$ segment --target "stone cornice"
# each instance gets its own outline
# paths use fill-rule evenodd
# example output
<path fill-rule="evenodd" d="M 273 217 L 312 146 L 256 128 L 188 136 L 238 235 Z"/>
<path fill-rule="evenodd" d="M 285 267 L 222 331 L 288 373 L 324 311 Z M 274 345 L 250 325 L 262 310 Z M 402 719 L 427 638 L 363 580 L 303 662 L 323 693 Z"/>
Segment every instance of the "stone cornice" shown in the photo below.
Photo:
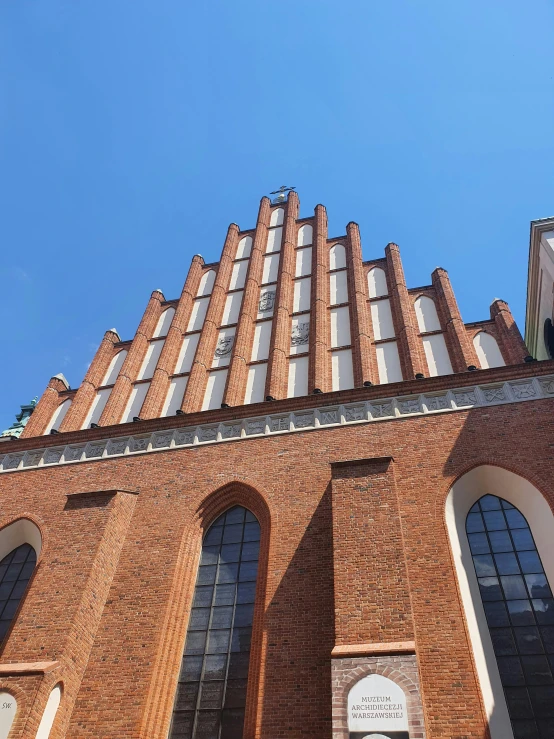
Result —
<path fill-rule="evenodd" d="M 338 392 L 295 399 L 294 410 L 287 410 L 284 403 L 271 403 L 242 406 L 240 410 L 253 413 L 239 418 L 228 416 L 210 421 L 210 413 L 193 414 L 200 422 L 175 427 L 175 417 L 161 419 L 174 425 L 148 430 L 147 424 L 127 424 L 94 430 L 103 433 L 103 437 L 91 439 L 83 433 L 74 440 L 47 446 L 44 441 L 57 441 L 55 437 L 34 437 L 25 441 L 34 442 L 34 448 L 23 450 L 0 449 L 0 473 L 20 472 L 54 466 L 96 461 L 213 444 L 351 425 L 393 421 L 427 415 L 435 415 L 492 406 L 554 398 L 554 374 L 534 376 L 513 377 L 505 381 L 486 382 L 455 386 L 450 389 L 433 389 L 433 384 L 428 382 L 424 392 L 370 398 L 348 399 L 354 391 Z M 398 389 L 411 383 L 399 383 L 393 386 L 378 386 L 382 389 Z M 485 377 L 485 373 L 472 373 L 470 378 Z M 414 387 L 425 389 L 421 382 Z M 450 380 L 462 376 L 449 375 Z M 526 367 L 538 367 L 535 363 Z M 297 401 L 309 401 L 302 405 Z M 551 366 L 550 362 L 541 364 Z"/>

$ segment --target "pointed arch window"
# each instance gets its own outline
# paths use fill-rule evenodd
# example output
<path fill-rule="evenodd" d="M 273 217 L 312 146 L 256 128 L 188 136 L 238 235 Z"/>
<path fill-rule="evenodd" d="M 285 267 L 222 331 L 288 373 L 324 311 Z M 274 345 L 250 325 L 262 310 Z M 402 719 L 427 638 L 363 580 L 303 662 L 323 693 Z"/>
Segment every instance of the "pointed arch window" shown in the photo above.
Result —
<path fill-rule="evenodd" d="M 554 599 L 527 521 L 519 510 L 502 498 L 486 494 L 471 508 L 466 520 L 466 530 L 485 613 L 504 691 L 515 739 L 541 739 L 554 734 Z"/>
<path fill-rule="evenodd" d="M 260 542 L 260 526 L 255 516 L 243 507 L 236 506 L 223 513 L 210 527 L 203 540 L 202 551 L 175 703 L 169 739 L 242 739 L 250 653 L 250 645 Z"/>
<path fill-rule="evenodd" d="M 0 642 L 4 639 L 25 592 L 36 565 L 37 558 L 35 549 L 27 542 L 14 549 L 0 561 Z"/>

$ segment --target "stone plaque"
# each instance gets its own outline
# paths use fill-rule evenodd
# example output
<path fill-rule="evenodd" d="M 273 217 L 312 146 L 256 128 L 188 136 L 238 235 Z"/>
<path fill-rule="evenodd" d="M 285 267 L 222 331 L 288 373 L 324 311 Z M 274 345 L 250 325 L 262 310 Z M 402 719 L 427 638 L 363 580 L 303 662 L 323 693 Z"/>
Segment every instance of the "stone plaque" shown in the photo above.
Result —
<path fill-rule="evenodd" d="M 409 739 L 406 697 L 403 690 L 391 680 L 380 675 L 373 674 L 367 676 L 356 683 L 349 692 L 348 699 L 348 726 L 350 739 Z"/>
<path fill-rule="evenodd" d="M 15 697 L 6 692 L 0 692 L 0 739 L 7 739 L 17 710 L 17 703 Z"/>

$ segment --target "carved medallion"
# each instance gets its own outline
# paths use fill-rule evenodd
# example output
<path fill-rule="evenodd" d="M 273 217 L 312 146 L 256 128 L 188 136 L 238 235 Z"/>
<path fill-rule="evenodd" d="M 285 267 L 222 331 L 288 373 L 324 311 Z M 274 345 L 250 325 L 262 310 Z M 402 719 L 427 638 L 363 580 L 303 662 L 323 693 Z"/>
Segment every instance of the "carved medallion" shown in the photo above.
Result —
<path fill-rule="evenodd" d="M 234 335 L 229 336 L 219 337 L 217 345 L 215 351 L 215 357 L 223 357 L 228 355 L 231 353 L 234 341 Z"/>
<path fill-rule="evenodd" d="M 291 342 L 291 346 L 296 346 L 305 345 L 309 343 L 309 322 L 305 322 L 303 323 L 299 323 L 295 326 L 292 327 Z"/>
<path fill-rule="evenodd" d="M 262 313 L 265 312 L 273 311 L 274 307 L 275 297 L 275 291 L 262 291 L 260 297 L 259 306 L 258 310 Z"/>

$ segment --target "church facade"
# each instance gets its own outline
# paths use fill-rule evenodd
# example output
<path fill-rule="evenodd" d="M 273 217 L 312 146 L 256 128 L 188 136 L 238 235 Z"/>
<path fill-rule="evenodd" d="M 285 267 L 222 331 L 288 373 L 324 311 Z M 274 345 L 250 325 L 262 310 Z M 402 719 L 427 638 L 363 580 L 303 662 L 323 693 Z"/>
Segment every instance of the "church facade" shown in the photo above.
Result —
<path fill-rule="evenodd" d="M 299 197 L 294 191 L 273 201 L 263 197 L 254 229 L 230 226 L 217 265 L 195 256 L 178 300 L 153 291 L 133 340 L 122 340 L 115 329 L 107 331 L 81 386 L 72 390 L 62 374 L 52 378 L 20 434 L 0 443 L 0 739 L 297 739 L 546 739 L 554 737 L 554 519 L 553 514 L 554 360 L 531 357 L 505 301 L 495 299 L 485 320 L 464 324 L 446 270 L 437 267 L 427 286 L 407 287 L 398 246 L 389 243 L 383 255 L 364 261 L 358 225 L 349 223 L 343 236 L 329 237 L 325 207 L 318 205 L 310 218 L 299 218 Z"/>

